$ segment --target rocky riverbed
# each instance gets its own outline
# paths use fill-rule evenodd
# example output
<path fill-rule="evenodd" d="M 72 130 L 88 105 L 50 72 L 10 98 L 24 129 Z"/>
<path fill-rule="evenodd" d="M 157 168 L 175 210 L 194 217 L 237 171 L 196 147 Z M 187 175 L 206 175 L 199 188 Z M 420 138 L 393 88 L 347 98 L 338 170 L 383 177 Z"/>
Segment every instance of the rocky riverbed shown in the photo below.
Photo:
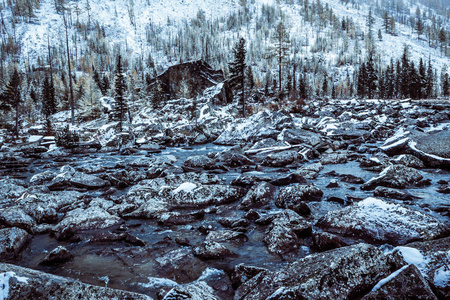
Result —
<path fill-rule="evenodd" d="M 28 144 L 3 144 L 0 154 L 0 243 L 2 294 L 5 299 L 43 298 L 163 299 L 382 299 L 448 299 L 450 295 L 450 195 L 449 105 L 445 103 L 402 101 L 318 101 L 305 106 L 302 114 L 262 111 L 244 119 L 236 118 L 233 106 L 216 107 L 209 102 L 210 96 L 220 92 L 220 86 L 206 91 L 204 100 L 197 102 L 199 114 L 194 122 L 178 117 L 193 103 L 184 99 L 173 101 L 159 112 L 139 110 L 126 133 L 116 133 L 116 124 L 103 119 L 88 122 L 78 126 L 86 146 L 68 150 L 53 146 L 35 128 Z M 102 147 L 88 148 L 94 142 Z"/>

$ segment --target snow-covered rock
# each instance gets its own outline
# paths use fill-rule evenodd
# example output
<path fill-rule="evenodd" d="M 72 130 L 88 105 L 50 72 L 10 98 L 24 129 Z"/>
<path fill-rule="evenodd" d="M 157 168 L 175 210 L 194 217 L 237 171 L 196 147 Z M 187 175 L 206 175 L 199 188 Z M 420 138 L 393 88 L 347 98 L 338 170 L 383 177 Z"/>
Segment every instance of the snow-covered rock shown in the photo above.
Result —
<path fill-rule="evenodd" d="M 264 206 L 268 204 L 274 200 L 275 193 L 276 189 L 271 183 L 262 182 L 252 188 L 245 196 L 242 200 L 240 207 L 241 209 L 248 210 L 252 208 L 259 208 Z"/>
<path fill-rule="evenodd" d="M 292 209 L 301 202 L 306 201 L 320 201 L 323 195 L 323 193 L 318 187 L 313 184 L 309 184 L 305 185 L 295 185 L 281 188 L 276 200 L 276 205 L 279 207 Z"/>
<path fill-rule="evenodd" d="M 427 281 L 416 267 L 412 264 L 403 267 L 377 283 L 373 288 L 371 292 L 362 298 L 362 300 L 373 300 L 384 299 L 388 300 L 403 299 L 432 300 L 436 300 L 438 299 L 430 287 Z"/>
<path fill-rule="evenodd" d="M 228 145 L 235 145 L 250 142 L 254 142 L 266 138 L 274 138 L 285 128 L 292 128 L 294 125 L 291 117 L 280 112 L 268 112 L 264 111 L 256 114 L 246 119 L 241 119 L 235 122 L 230 123 L 221 135 L 216 139 L 215 144 Z"/>
<path fill-rule="evenodd" d="M 1 286 L 0 293 L 3 297 L 2 299 L 87 299 L 110 299 L 151 300 L 152 298 L 148 296 L 129 292 L 86 284 L 76 280 L 53 275 L 9 264 L 2 263 L 0 264 Z M 11 276 L 4 276 L 9 274 Z"/>
<path fill-rule="evenodd" d="M 307 236 L 311 234 L 311 224 L 295 212 L 288 209 L 276 215 L 268 229 L 265 236 L 264 241 L 267 244 L 267 248 L 270 253 L 282 255 L 298 250 L 300 246 L 299 241 L 299 237 Z"/>
<path fill-rule="evenodd" d="M 371 179 L 362 185 L 360 189 L 367 190 L 372 190 L 379 186 L 383 186 L 393 188 L 399 188 L 401 189 L 415 184 L 419 182 L 423 177 L 420 172 L 413 168 L 407 167 L 403 165 L 391 165 L 383 170 L 379 175 Z"/>
<path fill-rule="evenodd" d="M 30 239 L 30 235 L 25 230 L 18 228 L 14 227 L 12 228 L 8 228 L 0 229 L 0 258 L 5 259 L 11 259 L 18 255 L 23 248 Z"/>
<path fill-rule="evenodd" d="M 240 286 L 236 292 L 235 299 L 239 300 L 276 299 L 348 299 L 362 291 L 372 288 L 380 280 L 386 277 L 396 269 L 398 264 L 393 262 L 392 258 L 383 254 L 377 247 L 366 244 L 358 244 L 352 246 L 344 247 L 317 254 L 310 255 L 286 266 L 277 271 L 271 271 L 261 272 Z"/>
<path fill-rule="evenodd" d="M 327 231 L 341 235 L 368 239 L 381 242 L 388 242 L 396 245 L 400 245 L 417 240 L 429 240 L 437 238 L 449 232 L 448 227 L 437 219 L 422 212 L 414 210 L 405 206 L 397 204 L 391 204 L 375 198 L 368 198 L 362 201 L 340 210 L 330 212 L 320 219 L 317 225 Z"/>

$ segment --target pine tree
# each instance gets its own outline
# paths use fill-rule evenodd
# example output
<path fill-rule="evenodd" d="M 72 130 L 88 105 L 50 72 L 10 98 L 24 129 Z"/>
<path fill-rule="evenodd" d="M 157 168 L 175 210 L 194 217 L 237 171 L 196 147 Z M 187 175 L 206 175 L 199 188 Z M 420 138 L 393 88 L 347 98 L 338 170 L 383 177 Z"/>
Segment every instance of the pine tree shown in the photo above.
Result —
<path fill-rule="evenodd" d="M 44 115 L 46 120 L 47 130 L 49 133 L 51 130 L 51 125 L 50 116 L 55 113 L 56 113 L 56 102 L 54 89 L 53 82 L 48 75 L 44 78 L 41 94 L 42 100 L 42 112 Z"/>
<path fill-rule="evenodd" d="M 450 94 L 450 82 L 449 75 L 447 72 L 443 75 L 442 84 L 442 93 L 443 97 L 448 97 Z"/>
<path fill-rule="evenodd" d="M 118 53 L 115 74 L 115 99 L 116 105 L 115 110 L 116 110 L 115 114 L 118 119 L 119 123 L 119 129 L 122 133 L 122 125 L 123 119 L 126 109 L 126 103 L 124 98 L 124 94 L 126 86 L 125 80 L 123 72 L 122 61 L 121 55 Z"/>
<path fill-rule="evenodd" d="M 366 65 L 367 79 L 366 83 L 367 85 L 367 95 L 371 100 L 375 96 L 377 91 L 378 85 L 378 77 L 376 69 L 374 65 L 373 59 L 372 55 L 369 55 L 369 59 Z"/>
<path fill-rule="evenodd" d="M 246 54 L 245 43 L 245 39 L 241 37 L 239 41 L 238 41 L 233 49 L 234 58 L 233 62 L 229 63 L 230 75 L 230 82 L 231 86 L 240 89 L 241 95 L 242 114 L 245 118 L 245 71 L 247 66 L 245 62 Z"/>
<path fill-rule="evenodd" d="M 431 59 L 429 58 L 428 66 L 426 76 L 426 90 L 425 95 L 427 99 L 432 98 L 433 96 L 433 84 L 434 80 L 433 75 L 433 69 L 431 63 Z"/>
<path fill-rule="evenodd" d="M 332 87 L 331 96 L 332 99 L 336 99 L 336 91 L 334 83 L 332 83 Z"/>
<path fill-rule="evenodd" d="M 253 90 L 253 89 L 255 85 L 254 77 L 252 68 L 250 67 L 252 66 L 248 66 L 246 72 L 246 78 L 248 83 L 249 89 L 249 90 Z"/>
<path fill-rule="evenodd" d="M 423 99 L 425 97 L 426 93 L 426 72 L 422 57 L 421 59 L 420 57 L 419 68 L 419 73 L 418 71 L 419 80 L 419 84 L 420 88 L 419 90 L 418 97 L 419 99 Z"/>
<path fill-rule="evenodd" d="M 401 61 L 400 80 L 399 78 L 400 84 L 400 93 L 401 97 L 405 98 L 410 97 L 410 93 L 409 86 L 410 88 L 409 71 L 410 70 L 409 63 L 410 65 L 409 60 L 408 55 L 409 57 L 408 50 L 408 46 L 405 46 Z"/>
<path fill-rule="evenodd" d="M 106 96 L 110 88 L 110 84 L 109 79 L 106 75 L 103 75 L 100 86 L 100 90 L 103 96 Z"/>
<path fill-rule="evenodd" d="M 385 33 L 390 33 L 390 18 L 386 10 L 383 15 L 383 26 L 385 30 Z"/>
<path fill-rule="evenodd" d="M 441 27 L 438 35 L 438 38 L 441 44 L 441 52 L 442 54 L 444 44 L 445 44 L 447 39 L 446 34 L 445 28 Z"/>
<path fill-rule="evenodd" d="M 413 99 L 418 99 L 420 95 L 420 90 L 421 88 L 420 83 L 420 79 L 414 64 L 414 62 L 409 63 L 408 73 L 408 82 L 409 86 L 408 88 L 409 92 L 409 96 Z"/>
<path fill-rule="evenodd" d="M 299 79 L 299 88 L 298 86 L 299 94 L 299 98 L 303 100 L 308 98 L 307 90 L 307 86 L 305 76 L 303 75 L 301 75 Z"/>
<path fill-rule="evenodd" d="M 328 96 L 328 81 L 327 74 L 325 74 L 324 77 L 322 87 L 322 94 L 324 97 Z"/>
<path fill-rule="evenodd" d="M 424 25 L 420 17 L 418 17 L 418 19 L 416 23 L 416 28 L 415 28 L 418 35 L 418 37 L 419 39 L 421 34 L 422 36 L 424 29 Z"/>
<path fill-rule="evenodd" d="M 21 93 L 20 88 L 21 80 L 17 69 L 14 69 L 13 73 L 7 86 L 6 89 L 5 99 L 6 107 L 10 109 L 13 108 L 15 109 L 15 127 L 14 129 L 16 137 L 18 137 L 19 131 L 19 119 L 21 99 Z"/>
<path fill-rule="evenodd" d="M 365 63 L 363 62 L 360 67 L 357 79 L 357 95 L 361 98 L 365 98 L 365 97 L 367 94 L 367 73 Z"/>

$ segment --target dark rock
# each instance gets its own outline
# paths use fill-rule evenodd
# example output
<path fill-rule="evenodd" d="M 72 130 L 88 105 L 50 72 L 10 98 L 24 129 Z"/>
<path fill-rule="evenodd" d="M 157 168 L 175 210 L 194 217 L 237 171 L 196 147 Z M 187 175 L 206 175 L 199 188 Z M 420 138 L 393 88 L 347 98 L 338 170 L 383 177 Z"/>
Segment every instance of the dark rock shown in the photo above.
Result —
<path fill-rule="evenodd" d="M 16 207 L 8 207 L 10 208 L 0 209 L 0 223 L 5 225 L 9 227 L 18 227 L 30 231 L 36 224 L 36 220 L 24 212 L 24 210 L 20 208 Z"/>
<path fill-rule="evenodd" d="M 320 163 L 323 165 L 332 164 L 342 164 L 347 162 L 349 158 L 349 154 L 347 153 L 331 153 L 333 154 L 329 154 L 320 159 Z"/>
<path fill-rule="evenodd" d="M 422 274 L 431 286 L 439 299 L 450 299 L 450 281 L 448 273 L 449 271 L 448 267 L 450 263 L 450 257 L 448 254 L 450 242 L 450 237 L 445 237 L 445 238 L 428 241 L 410 243 L 404 247 L 397 247 L 394 252 L 399 252 L 407 263 L 414 264 L 418 267 Z"/>
<path fill-rule="evenodd" d="M 444 194 L 450 194 L 450 186 L 448 185 L 444 186 L 440 186 L 437 190 L 437 192 Z"/>
<path fill-rule="evenodd" d="M 166 212 L 159 215 L 157 219 L 159 223 L 165 226 L 178 225 L 183 225 L 187 224 L 203 219 L 205 212 L 202 210 L 198 211 L 188 212 L 185 211 L 181 212 Z"/>
<path fill-rule="evenodd" d="M 282 256 L 290 252 L 298 251 L 299 245 L 299 237 L 307 236 L 311 234 L 312 230 L 311 224 L 292 210 L 286 210 L 276 215 L 273 220 L 267 231 L 264 241 L 267 245 L 268 251 L 273 254 L 277 254 Z"/>
<path fill-rule="evenodd" d="M 312 164 L 301 167 L 299 170 L 298 169 L 295 173 L 300 175 L 307 179 L 315 179 L 318 175 L 319 172 L 323 169 L 323 165 L 319 163 L 314 163 Z"/>
<path fill-rule="evenodd" d="M 0 229 L 0 259 L 12 259 L 18 256 L 22 250 L 29 240 L 30 236 L 25 230 L 13 227 L 14 228 L 8 228 Z"/>
<path fill-rule="evenodd" d="M 446 225 L 430 215 L 411 209 L 401 205 L 388 203 L 374 198 L 368 198 L 362 201 L 340 210 L 329 212 L 317 222 L 317 226 L 327 231 L 341 235 L 365 238 L 372 242 L 388 242 L 395 245 L 400 245 L 417 240 L 427 240 L 434 239 L 447 234 L 449 230 Z"/>
<path fill-rule="evenodd" d="M 254 175 L 242 174 L 240 176 L 236 178 L 231 181 L 231 185 L 233 185 L 245 187 L 249 187 L 254 185 L 262 181 L 268 181 L 272 180 L 268 177 L 258 175 Z"/>
<path fill-rule="evenodd" d="M 264 111 L 254 115 L 249 118 L 239 120 L 230 124 L 217 139 L 214 143 L 224 145 L 236 145 L 249 142 L 253 142 L 267 138 L 275 138 L 283 128 L 292 128 L 294 125 L 292 117 L 279 111 L 271 112 Z"/>
<path fill-rule="evenodd" d="M 284 186 L 289 185 L 294 183 L 305 184 L 307 183 L 306 179 L 302 176 L 299 174 L 295 173 L 291 173 L 287 175 L 286 176 L 280 177 L 274 180 L 270 181 L 271 184 L 275 186 Z"/>
<path fill-rule="evenodd" d="M 285 150 L 287 151 L 275 152 L 270 154 L 265 157 L 262 163 L 264 166 L 277 167 L 282 167 L 291 164 L 295 162 L 298 162 L 299 158 L 299 156 L 298 151 L 294 150 Z"/>
<path fill-rule="evenodd" d="M 312 184 L 307 185 L 298 185 L 285 187 L 281 189 L 277 197 L 276 202 L 276 206 L 283 208 L 291 208 L 300 202 L 305 201 L 320 201 L 323 195 L 323 193 L 319 188 Z"/>
<path fill-rule="evenodd" d="M 279 141 L 283 141 L 288 143 L 292 145 L 303 144 L 307 144 L 313 146 L 315 146 L 322 142 L 322 138 L 321 134 L 310 131 L 309 130 L 299 129 L 298 128 L 294 129 L 285 128 L 280 133 L 277 138 Z"/>
<path fill-rule="evenodd" d="M 205 239 L 205 241 L 210 242 L 208 241 L 221 243 L 224 242 L 231 242 L 240 243 L 248 241 L 248 237 L 245 234 L 231 230 L 221 230 L 219 231 L 213 231 L 209 232 Z"/>
<path fill-rule="evenodd" d="M 328 188 L 335 188 L 339 187 L 339 185 L 337 181 L 335 180 L 331 180 L 330 183 L 325 187 Z"/>
<path fill-rule="evenodd" d="M 393 162 L 397 164 L 401 164 L 406 166 L 409 167 L 417 169 L 421 169 L 425 167 L 424 163 L 421 160 L 414 156 L 409 154 L 403 154 L 394 159 Z"/>
<path fill-rule="evenodd" d="M 260 273 L 268 271 L 266 270 L 268 269 L 252 266 L 251 266 L 241 263 L 234 267 L 233 271 L 231 275 L 231 279 L 234 287 L 236 288 L 238 287 Z"/>
<path fill-rule="evenodd" d="M 255 162 L 250 159 L 243 154 L 238 151 L 237 151 L 232 148 L 231 150 L 225 150 L 221 152 L 217 155 L 215 159 L 219 162 L 221 162 L 230 167 L 235 167 L 244 166 L 255 165 Z"/>
<path fill-rule="evenodd" d="M 260 208 L 270 203 L 274 198 L 276 190 L 274 186 L 270 183 L 262 182 L 250 190 L 243 199 L 240 205 L 240 209 L 248 210 L 252 208 Z"/>
<path fill-rule="evenodd" d="M 444 130 L 439 132 L 423 134 L 418 134 L 413 137 L 408 143 L 408 147 L 411 153 L 422 161 L 428 166 L 444 168 L 450 168 L 450 130 Z"/>
<path fill-rule="evenodd" d="M 6 295 L 8 299 L 127 299 L 152 300 L 149 296 L 118 290 L 81 283 L 80 281 L 66 278 L 49 274 L 34 270 L 8 264 L 0 264 L 0 272 L 2 272 L 2 281 L 6 287 L 2 291 L 8 291 Z"/>
<path fill-rule="evenodd" d="M 415 169 L 401 165 L 392 165 L 383 170 L 380 175 L 371 179 L 361 186 L 361 189 L 366 190 L 372 190 L 379 186 L 383 186 L 393 188 L 399 188 L 401 189 L 418 183 L 423 177 L 420 172 Z"/>
<path fill-rule="evenodd" d="M 260 273 L 240 286 L 237 290 L 235 296 L 235 300 L 252 299 L 337 299 L 352 299 L 369 290 L 381 279 L 389 275 L 398 265 L 394 263 L 391 257 L 384 255 L 377 247 L 366 244 L 359 244 L 308 256 L 288 265 L 277 271 L 268 271 Z"/>
<path fill-rule="evenodd" d="M 250 152 L 254 152 L 254 150 L 257 150 L 269 148 L 277 148 L 289 146 L 284 142 L 282 141 L 278 141 L 272 138 L 265 138 L 267 139 L 258 140 L 249 150 Z"/>
<path fill-rule="evenodd" d="M 344 182 L 354 184 L 363 184 L 364 182 L 365 181 L 361 178 L 350 174 L 343 174 L 339 175 L 341 181 Z"/>
<path fill-rule="evenodd" d="M 167 70 L 149 82 L 150 88 L 157 85 L 161 89 L 163 94 L 171 99 L 188 98 L 195 98 L 198 94 L 202 94 L 205 89 L 211 87 L 224 80 L 223 72 L 219 70 L 213 70 L 212 67 L 202 60 L 187 62 L 169 67 Z M 227 83 L 222 88 L 225 90 L 221 100 L 225 103 L 230 103 L 232 100 L 232 93 Z"/>
<path fill-rule="evenodd" d="M 215 166 L 216 162 L 205 155 L 195 155 L 197 156 L 192 156 L 187 158 L 183 163 L 183 168 L 200 169 L 210 170 L 215 168 Z"/>
<path fill-rule="evenodd" d="M 211 241 L 204 241 L 200 246 L 195 248 L 194 251 L 195 255 L 203 259 L 222 259 L 227 257 L 231 257 L 235 255 L 233 252 L 220 243 L 219 242 Z"/>
<path fill-rule="evenodd" d="M 312 235 L 314 246 L 317 250 L 321 251 L 325 251 L 329 250 L 346 246 L 348 246 L 348 244 L 339 237 L 333 234 L 325 232 L 313 232 Z"/>
<path fill-rule="evenodd" d="M 377 186 L 374 191 L 374 196 L 379 197 L 383 197 L 391 199 L 408 200 L 416 200 L 421 198 L 413 195 L 408 192 L 385 187 Z"/>
<path fill-rule="evenodd" d="M 436 300 L 438 299 L 431 289 L 428 283 L 414 264 L 413 265 L 405 266 L 393 273 L 388 277 L 377 284 L 370 293 L 363 297 L 362 300 L 374 300 L 383 299 L 390 300 L 405 299 L 428 300 Z"/>
<path fill-rule="evenodd" d="M 74 256 L 64 247 L 62 246 L 58 246 L 58 247 L 52 250 L 40 263 L 40 264 L 45 265 L 52 265 L 64 263 L 73 259 Z"/>
<path fill-rule="evenodd" d="M 174 287 L 166 294 L 162 300 L 172 300 L 193 299 L 201 299 L 220 300 L 214 293 L 214 289 L 207 284 L 206 282 L 202 281 L 195 281 L 195 282 L 183 285 L 178 285 Z"/>
<path fill-rule="evenodd" d="M 10 179 L 1 179 L 0 182 L 0 199 L 15 199 L 20 197 L 25 191 L 26 193 L 26 189 L 20 182 Z"/>

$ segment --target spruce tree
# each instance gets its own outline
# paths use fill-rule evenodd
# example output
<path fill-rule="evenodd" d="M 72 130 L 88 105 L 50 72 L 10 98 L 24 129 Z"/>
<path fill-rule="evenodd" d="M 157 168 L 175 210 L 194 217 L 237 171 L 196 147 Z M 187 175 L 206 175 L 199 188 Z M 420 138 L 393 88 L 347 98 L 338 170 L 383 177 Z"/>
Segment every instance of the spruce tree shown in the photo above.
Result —
<path fill-rule="evenodd" d="M 328 83 L 327 74 L 325 74 L 324 77 L 322 87 L 322 94 L 324 97 L 328 96 Z"/>
<path fill-rule="evenodd" d="M 123 72 L 122 61 L 121 54 L 120 56 L 120 52 L 117 57 L 117 60 L 115 74 L 115 100 L 116 104 L 115 111 L 116 109 L 115 115 L 119 122 L 119 129 L 122 133 L 122 125 L 124 114 L 125 116 L 126 105 L 124 97 L 125 88 L 126 88 L 125 80 Z"/>
<path fill-rule="evenodd" d="M 245 43 L 245 39 L 241 37 L 239 41 L 238 41 L 233 49 L 234 59 L 229 65 L 230 73 L 230 82 L 231 86 L 237 89 L 240 89 L 241 95 L 242 114 L 245 118 L 245 71 L 247 66 L 245 62 L 246 54 Z"/>
<path fill-rule="evenodd" d="M 423 99 L 425 97 L 426 93 L 426 72 L 422 57 L 421 59 L 420 57 L 418 76 L 419 76 L 419 84 L 420 88 L 418 93 L 418 97 L 419 99 Z"/>
<path fill-rule="evenodd" d="M 247 67 L 246 76 L 249 88 L 249 90 L 252 90 L 254 87 L 255 83 L 254 78 L 253 71 L 250 65 Z"/>

